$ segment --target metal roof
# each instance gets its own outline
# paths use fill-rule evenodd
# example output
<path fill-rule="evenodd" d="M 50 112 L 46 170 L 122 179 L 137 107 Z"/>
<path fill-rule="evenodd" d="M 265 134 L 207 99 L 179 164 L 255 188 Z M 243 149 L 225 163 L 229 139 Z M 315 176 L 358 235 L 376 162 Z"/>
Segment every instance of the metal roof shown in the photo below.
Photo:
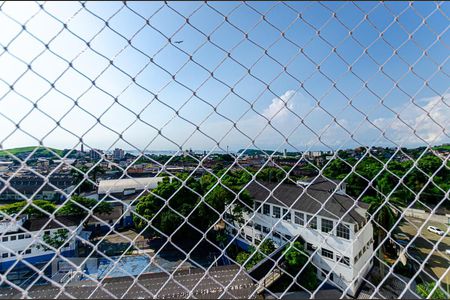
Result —
<path fill-rule="evenodd" d="M 130 189 L 141 190 L 148 189 L 148 190 L 156 188 L 158 183 L 162 181 L 164 177 L 147 177 L 143 178 L 129 178 L 125 179 L 105 180 L 100 180 L 98 188 L 98 194 L 115 193 L 123 193 L 125 190 Z"/>

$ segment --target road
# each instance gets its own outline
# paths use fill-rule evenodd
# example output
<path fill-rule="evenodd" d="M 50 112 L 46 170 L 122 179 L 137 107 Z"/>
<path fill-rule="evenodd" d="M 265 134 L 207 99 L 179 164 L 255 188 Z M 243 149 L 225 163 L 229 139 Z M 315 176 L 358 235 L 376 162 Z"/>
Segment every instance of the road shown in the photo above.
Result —
<path fill-rule="evenodd" d="M 400 227 L 401 231 L 410 237 L 421 256 L 426 257 L 431 251 L 432 253 L 425 268 L 425 269 L 430 275 L 434 275 L 436 280 L 444 275 L 444 274 L 450 267 L 450 255 L 445 254 L 445 250 L 450 248 L 450 238 L 449 233 L 438 245 L 437 250 L 433 250 L 434 246 L 441 237 L 435 233 L 429 232 L 426 228 L 431 225 L 439 228 L 445 232 L 448 225 L 431 222 L 426 223 L 422 231 L 418 234 L 417 230 L 424 222 L 424 220 L 411 217 L 404 217 L 405 221 Z M 450 284 L 450 269 L 442 281 L 443 283 Z"/>
<path fill-rule="evenodd" d="M 46 286 L 32 287 L 28 292 L 27 298 L 46 299 L 54 298 L 63 299 L 67 299 L 72 297 L 79 298 L 101 299 L 122 298 L 132 299 L 157 298 L 183 299 L 188 298 L 189 292 L 193 290 L 193 297 L 198 298 L 248 298 L 253 292 L 255 287 L 250 277 L 236 266 L 221 266 L 212 268 L 206 275 L 204 271 L 200 269 L 194 269 L 190 271 L 182 271 L 175 274 L 172 279 L 165 273 L 147 274 L 140 276 L 138 280 L 134 283 L 132 278 L 126 277 L 106 279 L 100 287 L 97 287 L 95 282 L 91 281 L 81 282 L 77 285 L 66 286 L 63 293 L 59 287 Z M 11 288 L 0 289 L 0 299 L 12 298 L 17 299 L 21 298 L 22 294 L 16 290 Z M 224 287 L 228 288 L 224 293 Z"/>

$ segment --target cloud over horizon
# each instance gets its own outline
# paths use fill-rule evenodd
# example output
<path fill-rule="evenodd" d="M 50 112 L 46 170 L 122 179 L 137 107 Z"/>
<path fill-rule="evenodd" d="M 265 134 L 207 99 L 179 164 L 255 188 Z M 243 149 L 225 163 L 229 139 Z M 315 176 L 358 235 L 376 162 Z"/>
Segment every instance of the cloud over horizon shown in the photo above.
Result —
<path fill-rule="evenodd" d="M 269 119 L 269 120 L 274 119 L 279 119 L 284 117 L 288 114 L 289 110 L 294 110 L 294 103 L 293 99 L 297 93 L 293 90 L 289 90 L 279 97 L 273 98 L 271 104 L 263 111 L 263 115 Z"/>

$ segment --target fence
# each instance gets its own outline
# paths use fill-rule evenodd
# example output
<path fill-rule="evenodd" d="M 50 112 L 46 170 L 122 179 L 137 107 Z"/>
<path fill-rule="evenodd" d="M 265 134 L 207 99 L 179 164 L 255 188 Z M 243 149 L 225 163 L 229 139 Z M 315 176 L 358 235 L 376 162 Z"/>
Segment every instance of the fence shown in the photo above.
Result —
<path fill-rule="evenodd" d="M 299 297 L 422 298 L 449 298 L 449 225 L 438 221 L 437 211 L 448 214 L 450 173 L 448 65 L 448 2 L 163 2 L 30 2 L 26 3 L 4 2 L 0 3 L 0 125 L 0 196 L 1 202 L 0 297 L 62 298 L 140 298 L 254 298 L 259 296 L 281 298 L 291 294 Z M 102 251 L 102 242 L 126 247 L 114 255 Z M 260 278 L 272 278 L 269 285 L 247 272 L 255 266 L 267 273 Z M 430 213 L 417 218 L 409 213 L 419 209 Z M 107 263 L 100 272 L 92 257 Z M 288 240 L 281 256 L 272 254 Z M 69 271 L 54 270 L 62 262 Z"/>

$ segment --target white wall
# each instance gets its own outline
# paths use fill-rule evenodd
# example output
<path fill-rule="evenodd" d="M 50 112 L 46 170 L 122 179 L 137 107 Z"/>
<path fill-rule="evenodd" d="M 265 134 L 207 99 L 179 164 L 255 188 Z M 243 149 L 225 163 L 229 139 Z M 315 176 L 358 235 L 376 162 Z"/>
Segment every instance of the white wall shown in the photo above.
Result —
<path fill-rule="evenodd" d="M 35 245 L 39 244 L 39 241 L 41 241 L 44 234 L 44 230 L 34 241 L 32 236 L 36 236 L 39 233 L 37 232 L 23 233 L 25 232 L 19 233 L 11 234 L 0 237 L 1 241 L 0 248 L 0 262 L 15 260 L 17 257 L 9 255 L 5 259 L 2 254 L 5 253 L 12 253 L 16 254 L 20 253 L 26 249 L 31 249 L 31 253 L 22 255 L 26 258 L 29 257 L 50 254 L 55 252 L 52 250 L 48 250 L 46 251 L 41 248 L 37 248 Z M 72 239 L 67 247 L 60 249 L 63 251 L 75 250 L 75 239 Z M 72 231 L 76 229 L 75 225 L 67 228 L 69 230 L 68 235 L 70 237 Z M 48 230 L 52 236 L 60 228 L 57 228 Z M 4 237 L 8 237 L 8 241 L 3 241 Z M 19 239 L 19 236 L 24 236 L 24 239 Z M 15 237 L 15 240 L 12 240 L 12 237 Z M 77 233 L 78 234 L 80 230 L 78 230 Z"/>
<path fill-rule="evenodd" d="M 333 270 L 334 275 L 333 282 L 345 289 L 356 277 L 366 275 L 371 265 L 361 270 L 365 262 L 371 258 L 373 253 L 373 244 L 367 249 L 356 265 L 353 260 L 359 252 L 373 237 L 373 229 L 370 223 L 365 226 L 356 236 L 353 233 L 353 225 L 350 226 L 350 240 L 338 237 L 334 234 L 335 230 L 330 233 L 321 232 L 321 216 L 317 216 L 317 230 L 293 223 L 294 213 L 291 214 L 291 221 L 281 220 L 275 227 L 275 223 L 279 220 L 259 213 L 249 215 L 244 213 L 244 217 L 247 221 L 251 218 L 252 222 L 275 230 L 279 233 L 293 237 L 301 236 L 307 242 L 319 247 L 319 249 L 313 257 L 313 262 L 318 268 L 322 268 L 326 270 Z M 254 226 L 244 226 L 243 234 L 255 237 L 264 233 L 257 231 Z M 337 262 L 336 255 L 349 257 L 350 262 L 350 266 Z M 321 247 L 334 252 L 333 259 L 321 256 Z M 347 293 L 354 295 L 359 284 L 353 284 Z M 271 237 L 270 238 L 280 246 L 281 241 L 278 239 Z M 337 224 L 335 220 L 334 226 Z M 361 271 L 361 275 L 357 274 Z"/>

